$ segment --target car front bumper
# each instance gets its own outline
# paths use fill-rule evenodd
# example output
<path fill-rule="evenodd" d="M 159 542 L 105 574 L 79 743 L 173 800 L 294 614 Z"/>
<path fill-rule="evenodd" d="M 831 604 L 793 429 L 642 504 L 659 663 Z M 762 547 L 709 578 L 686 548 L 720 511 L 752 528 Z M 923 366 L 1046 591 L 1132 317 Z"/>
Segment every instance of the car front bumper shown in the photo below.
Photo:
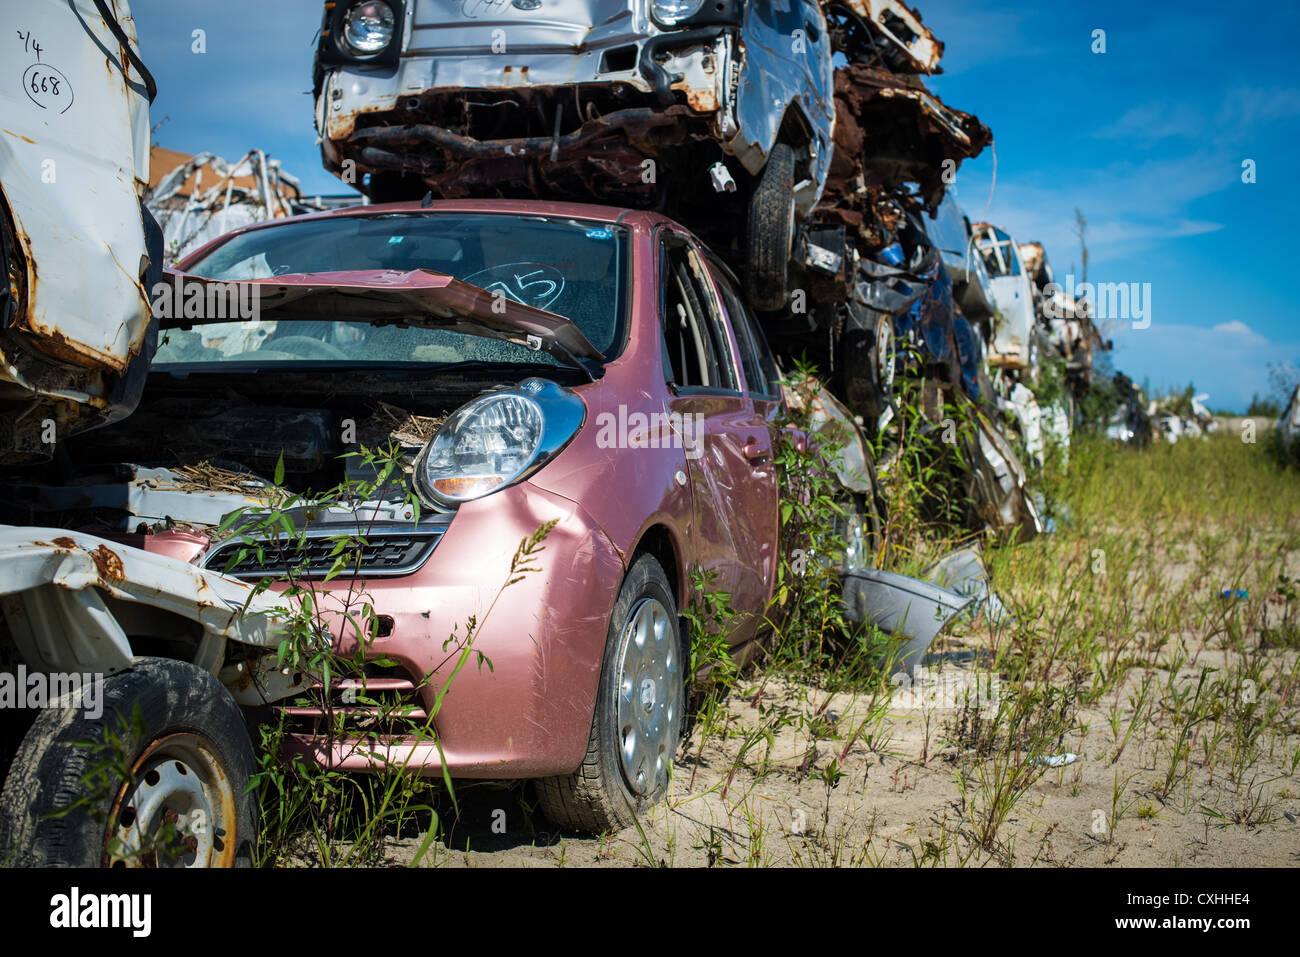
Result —
<path fill-rule="evenodd" d="M 611 610 L 624 572 L 623 556 L 579 504 L 524 483 L 462 506 L 424 565 L 411 575 L 363 582 L 331 581 L 330 594 L 339 600 L 350 590 L 392 623 L 367 647 L 366 658 L 387 658 L 402 665 L 418 687 L 415 692 L 428 715 L 442 689 L 451 683 L 430 725 L 435 735 L 421 740 L 411 737 L 343 738 L 332 742 L 323 732 L 290 734 L 288 746 L 329 766 L 356 771 L 375 770 L 386 760 L 424 775 L 478 778 L 528 778 L 568 773 L 580 764 L 588 742 Z M 512 562 L 522 542 L 548 522 L 554 522 L 537 554 L 512 571 Z M 451 677 L 467 639 L 471 649 L 467 664 Z"/>

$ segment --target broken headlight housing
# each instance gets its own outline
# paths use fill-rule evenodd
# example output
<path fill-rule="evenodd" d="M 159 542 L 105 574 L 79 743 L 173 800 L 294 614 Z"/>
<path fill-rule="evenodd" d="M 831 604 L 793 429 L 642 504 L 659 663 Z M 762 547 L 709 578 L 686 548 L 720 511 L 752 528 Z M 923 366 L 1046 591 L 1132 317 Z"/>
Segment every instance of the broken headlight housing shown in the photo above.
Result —
<path fill-rule="evenodd" d="M 571 440 L 585 420 L 585 404 L 575 393 L 547 379 L 533 378 L 520 383 L 517 387 L 480 396 L 463 406 L 446 419 L 418 457 L 414 470 L 414 485 L 421 498 L 435 507 L 451 508 L 509 486 L 528 477 L 557 455 Z"/>
<path fill-rule="evenodd" d="M 407 7 L 406 0 L 339 0 L 326 5 L 317 54 L 316 71 L 328 66 L 348 64 L 390 64 L 399 62 Z"/>
<path fill-rule="evenodd" d="M 651 13 L 655 20 L 664 25 L 675 25 L 695 15 L 703 5 L 703 0 L 652 0 Z"/>
<path fill-rule="evenodd" d="M 662 28 L 671 28 L 717 26 L 739 27 L 743 23 L 745 6 L 742 0 L 692 0 L 651 0 L 649 10 L 654 21 Z"/>
<path fill-rule="evenodd" d="M 391 43 L 396 23 L 394 11 L 385 0 L 364 0 L 349 8 L 343 18 L 341 35 L 344 45 L 359 56 L 368 56 L 381 52 Z"/>

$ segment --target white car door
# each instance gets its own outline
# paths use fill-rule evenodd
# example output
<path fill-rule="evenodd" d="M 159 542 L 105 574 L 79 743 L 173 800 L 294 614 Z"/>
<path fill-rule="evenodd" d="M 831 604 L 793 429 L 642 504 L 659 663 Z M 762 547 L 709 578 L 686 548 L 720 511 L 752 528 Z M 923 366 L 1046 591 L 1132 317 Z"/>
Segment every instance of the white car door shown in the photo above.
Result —
<path fill-rule="evenodd" d="M 977 229 L 977 243 L 990 276 L 1000 318 L 996 323 L 989 351 L 989 365 L 1028 368 L 1031 357 L 1031 339 L 1035 318 L 1032 291 L 1015 243 L 1005 231 L 982 223 Z"/>

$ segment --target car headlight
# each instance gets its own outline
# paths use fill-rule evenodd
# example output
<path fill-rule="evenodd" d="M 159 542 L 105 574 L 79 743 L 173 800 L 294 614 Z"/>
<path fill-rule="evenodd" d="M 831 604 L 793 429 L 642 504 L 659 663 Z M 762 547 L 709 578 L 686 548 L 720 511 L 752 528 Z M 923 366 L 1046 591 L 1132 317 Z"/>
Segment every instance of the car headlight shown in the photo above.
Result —
<path fill-rule="evenodd" d="M 515 388 L 475 398 L 447 418 L 419 456 L 413 473 L 416 492 L 430 504 L 449 508 L 516 483 L 539 469 L 567 445 L 585 420 L 586 408 L 579 396 L 551 381 L 533 377 Z"/>
<path fill-rule="evenodd" d="M 366 0 L 351 7 L 345 15 L 342 24 L 342 39 L 345 46 L 355 53 L 363 56 L 378 53 L 385 49 L 392 39 L 396 25 L 396 18 L 392 7 L 382 0 Z"/>
<path fill-rule="evenodd" d="M 671 26 L 691 17 L 698 13 L 703 5 L 704 0 L 653 0 L 651 7 L 651 13 L 655 20 L 664 25 Z"/>

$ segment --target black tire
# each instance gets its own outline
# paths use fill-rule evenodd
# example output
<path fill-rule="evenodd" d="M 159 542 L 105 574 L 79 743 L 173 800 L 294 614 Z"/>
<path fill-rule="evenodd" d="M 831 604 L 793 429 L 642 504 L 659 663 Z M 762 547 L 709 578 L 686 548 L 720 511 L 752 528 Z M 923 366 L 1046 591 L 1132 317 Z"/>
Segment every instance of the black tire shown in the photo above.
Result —
<path fill-rule="evenodd" d="M 107 847 L 110 828 L 117 834 L 134 813 L 132 802 L 162 779 L 156 772 L 196 781 L 203 795 L 215 798 L 216 811 L 199 804 L 205 824 L 196 824 L 190 836 L 199 849 L 203 864 L 230 866 L 249 865 L 256 838 L 257 796 L 247 790 L 256 760 L 238 704 L 213 675 L 189 663 L 166 659 L 140 657 L 130 669 L 104 681 L 101 718 L 91 719 L 78 707 L 48 708 L 39 713 L 14 759 L 0 795 L 0 861 L 17 866 L 100 867 L 110 863 Z M 105 727 L 122 732 L 121 756 L 129 762 L 137 779 L 131 787 L 115 775 L 92 795 L 83 779 L 94 768 L 104 767 L 108 754 L 75 743 L 102 740 Z M 185 858 L 167 858 L 161 853 L 145 853 L 132 864 L 189 864 Z M 85 796 L 91 801 L 61 816 L 49 817 L 51 812 L 71 806 Z M 180 812 L 193 822 L 199 820 L 193 804 Z M 138 705 L 141 722 L 132 722 L 133 707 Z M 176 811 L 169 798 L 159 806 Z"/>
<path fill-rule="evenodd" d="M 897 344 L 892 317 L 882 313 L 875 313 L 868 328 L 848 330 L 843 337 L 842 357 L 845 402 L 854 413 L 861 416 L 868 435 L 875 438 L 880 418 L 893 402 L 893 369 L 897 356 Z"/>
<path fill-rule="evenodd" d="M 662 605 L 668 616 L 668 633 L 666 639 L 676 662 L 675 674 L 670 670 L 668 679 L 676 681 L 678 708 L 669 717 L 671 744 L 665 748 L 668 775 L 680 743 L 687 700 L 684 649 L 676 604 L 669 581 L 658 561 L 645 552 L 636 557 L 624 578 L 612 612 L 588 747 L 582 764 L 571 774 L 537 780 L 536 791 L 543 814 L 560 829 L 596 834 L 620 830 L 633 824 L 634 818 L 663 797 L 667 784 L 639 794 L 630 786 L 619 756 L 622 734 L 618 726 L 619 660 L 625 634 L 637 611 L 648 598 Z"/>
<path fill-rule="evenodd" d="M 770 151 L 766 164 L 751 198 L 748 222 L 747 265 L 748 292 L 752 307 L 761 311 L 778 311 L 785 306 L 788 295 L 788 270 L 794 242 L 794 185 L 795 153 L 789 145 L 779 142 Z"/>

